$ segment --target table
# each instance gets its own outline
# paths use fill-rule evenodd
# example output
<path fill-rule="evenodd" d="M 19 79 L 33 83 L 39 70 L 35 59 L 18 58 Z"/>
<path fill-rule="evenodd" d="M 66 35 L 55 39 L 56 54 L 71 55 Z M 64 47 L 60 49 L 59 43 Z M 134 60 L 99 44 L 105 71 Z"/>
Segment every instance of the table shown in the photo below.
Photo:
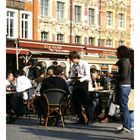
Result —
<path fill-rule="evenodd" d="M 103 108 L 109 107 L 111 101 L 114 91 L 112 90 L 95 90 L 91 91 L 92 90 L 89 91 L 91 96 L 93 96 L 93 98 L 96 97 L 96 94 L 99 94 L 99 97 Z"/>

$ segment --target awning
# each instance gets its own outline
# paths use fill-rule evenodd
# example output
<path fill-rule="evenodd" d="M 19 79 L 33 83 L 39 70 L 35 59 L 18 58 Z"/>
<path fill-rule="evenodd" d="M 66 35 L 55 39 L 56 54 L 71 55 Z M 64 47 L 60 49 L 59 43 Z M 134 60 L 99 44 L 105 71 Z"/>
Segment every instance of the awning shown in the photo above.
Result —
<path fill-rule="evenodd" d="M 16 49 L 12 48 L 6 48 L 6 53 L 9 54 L 16 54 Z M 18 52 L 20 54 L 25 55 L 29 53 L 29 50 L 23 49 L 19 49 Z"/>

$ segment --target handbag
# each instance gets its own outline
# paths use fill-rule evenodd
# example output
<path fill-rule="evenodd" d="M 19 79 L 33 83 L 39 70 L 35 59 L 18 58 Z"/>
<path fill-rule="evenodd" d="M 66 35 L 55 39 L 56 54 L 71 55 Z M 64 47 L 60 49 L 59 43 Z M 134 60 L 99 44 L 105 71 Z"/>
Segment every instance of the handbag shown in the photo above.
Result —
<path fill-rule="evenodd" d="M 112 99 L 112 100 L 110 104 L 108 114 L 109 116 L 113 116 L 117 117 L 120 116 L 120 107 L 115 101 L 116 97 L 115 99 L 116 96 L 114 92 Z"/>

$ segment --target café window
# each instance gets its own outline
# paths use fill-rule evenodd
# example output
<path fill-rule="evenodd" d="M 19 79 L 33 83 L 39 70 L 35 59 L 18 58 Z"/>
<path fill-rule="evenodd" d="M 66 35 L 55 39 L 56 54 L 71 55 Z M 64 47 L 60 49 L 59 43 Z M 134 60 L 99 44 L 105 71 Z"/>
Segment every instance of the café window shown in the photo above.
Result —
<path fill-rule="evenodd" d="M 64 40 L 64 35 L 62 34 L 57 34 L 57 42 L 63 42 Z"/>
<path fill-rule="evenodd" d="M 119 28 L 123 28 L 124 26 L 124 14 L 119 13 L 118 18 L 118 24 Z"/>
<path fill-rule="evenodd" d="M 112 47 L 112 40 L 111 39 L 107 39 L 106 42 L 106 47 Z"/>
<path fill-rule="evenodd" d="M 89 8 L 89 24 L 92 25 L 94 24 L 94 9 Z"/>
<path fill-rule="evenodd" d="M 41 0 L 41 16 L 48 16 L 49 10 L 49 0 Z"/>
<path fill-rule="evenodd" d="M 21 32 L 20 37 L 26 39 L 32 39 L 32 13 L 30 12 L 21 11 Z"/>
<path fill-rule="evenodd" d="M 41 41 L 48 41 L 48 32 L 41 32 Z"/>
<path fill-rule="evenodd" d="M 7 37 L 14 37 L 14 21 L 15 23 L 14 18 L 14 12 L 8 11 L 7 12 Z"/>
<path fill-rule="evenodd" d="M 62 2 L 57 2 L 57 18 L 59 19 L 63 19 L 64 17 L 64 3 Z"/>
<path fill-rule="evenodd" d="M 75 36 L 75 43 L 77 44 L 81 44 L 81 36 Z"/>
<path fill-rule="evenodd" d="M 107 11 L 106 14 L 106 25 L 111 26 L 112 26 L 113 18 L 113 13 L 109 11 Z"/>
<path fill-rule="evenodd" d="M 75 11 L 75 22 L 78 23 L 76 22 L 81 22 L 81 6 L 75 6 L 74 13 Z"/>
<path fill-rule="evenodd" d="M 95 38 L 91 37 L 89 37 L 89 45 L 95 45 Z"/>
<path fill-rule="evenodd" d="M 125 45 L 125 42 L 121 40 L 119 41 L 119 45 Z"/>

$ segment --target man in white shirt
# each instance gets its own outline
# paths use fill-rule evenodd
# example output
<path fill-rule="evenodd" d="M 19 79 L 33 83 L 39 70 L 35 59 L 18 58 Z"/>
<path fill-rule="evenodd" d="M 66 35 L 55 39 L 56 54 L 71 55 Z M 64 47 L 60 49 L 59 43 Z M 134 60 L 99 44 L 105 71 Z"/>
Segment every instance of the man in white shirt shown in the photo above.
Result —
<path fill-rule="evenodd" d="M 28 95 L 27 92 L 24 92 L 22 91 L 26 91 L 24 90 L 28 89 L 32 87 L 31 81 L 25 76 L 25 72 L 23 71 L 19 71 L 19 75 L 16 80 L 16 90 L 17 92 L 23 92 L 23 95 L 23 99 L 26 100 L 28 99 Z"/>
<path fill-rule="evenodd" d="M 93 103 L 91 97 L 89 96 L 88 85 L 89 81 L 91 80 L 90 75 L 90 68 L 87 62 L 82 60 L 81 59 L 80 55 L 75 51 L 71 51 L 73 52 L 70 52 L 69 57 L 70 61 L 74 63 L 73 64 L 70 71 L 70 75 L 67 81 L 68 85 L 72 85 L 73 87 L 72 96 L 72 100 L 76 114 L 77 114 L 79 119 L 78 123 L 83 123 L 83 124 L 91 122 L 93 122 L 93 110 L 92 112 L 93 107 Z M 80 106 L 83 106 L 86 112 L 87 118 L 88 118 L 88 122 L 86 122 L 82 113 L 82 107 Z"/>

